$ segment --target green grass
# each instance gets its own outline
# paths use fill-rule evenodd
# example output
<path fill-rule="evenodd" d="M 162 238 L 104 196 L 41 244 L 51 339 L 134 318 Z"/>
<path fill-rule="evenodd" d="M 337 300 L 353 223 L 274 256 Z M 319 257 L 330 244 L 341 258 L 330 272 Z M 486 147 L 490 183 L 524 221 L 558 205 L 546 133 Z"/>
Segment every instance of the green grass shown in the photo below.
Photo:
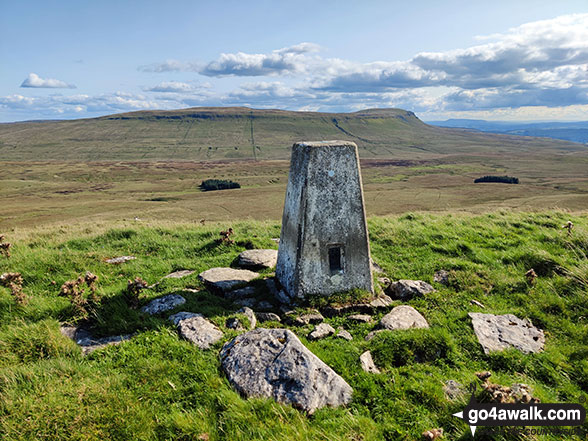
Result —
<path fill-rule="evenodd" d="M 207 436 L 212 440 L 420 440 L 422 431 L 443 426 L 446 439 L 470 439 L 469 428 L 451 414 L 463 409 L 465 401 L 449 402 L 442 392 L 443 383 L 451 378 L 466 385 L 475 380 L 475 371 L 491 370 L 493 381 L 507 386 L 516 382 L 529 384 L 541 402 L 578 402 L 588 389 L 588 222 L 584 215 L 563 212 L 513 213 L 498 211 L 483 215 L 410 213 L 397 217 L 371 217 L 369 221 L 372 255 L 391 279 L 421 279 L 432 283 L 433 273 L 440 268 L 450 271 L 450 287 L 434 284 L 437 292 L 408 302 L 426 317 L 431 329 L 380 333 L 369 342 L 363 340 L 374 324 L 357 324 L 342 316 L 326 320 L 335 327 L 344 326 L 355 338 L 350 342 L 330 337 L 316 342 L 305 339 L 312 326 L 290 327 L 308 348 L 341 375 L 354 389 L 353 401 L 347 408 L 318 410 L 312 417 L 267 399 L 245 399 L 233 390 L 219 368 L 218 352 L 222 344 L 238 334 L 225 328 L 226 321 L 238 308 L 202 287 L 196 274 L 213 266 L 228 266 L 245 247 L 276 247 L 271 239 L 279 236 L 279 222 L 233 221 L 236 245 L 218 245 L 214 241 L 227 224 L 125 222 L 19 229 L 6 233 L 13 244 L 11 259 L 0 258 L 0 272 L 21 271 L 29 305 L 17 306 L 6 288 L 0 288 L 0 440 L 197 440 Z M 223 340 L 205 352 L 180 339 L 165 316 L 148 318 L 126 306 L 123 295 L 127 280 L 139 276 L 151 283 L 177 269 L 194 269 L 196 273 L 180 280 L 167 279 L 142 295 L 141 303 L 182 288 L 201 288 L 199 293 L 184 293 L 188 303 L 178 309 L 203 313 L 226 333 Z M 89 270 L 99 276 L 98 290 L 103 302 L 93 311 L 91 324 L 98 335 L 134 333 L 132 340 L 96 352 L 84 358 L 77 347 L 59 333 L 59 324 L 76 322 L 67 299 L 57 296 L 60 284 Z M 513 313 L 546 330 L 545 352 L 526 355 L 514 350 L 486 355 L 476 340 L 467 312 Z M 367 374 L 360 369 L 359 354 L 370 349 L 382 374 Z M 131 254 L 138 258 L 118 266 L 104 263 L 105 258 Z M 534 284 L 527 283 L 524 274 L 532 266 L 539 276 Z M 577 225 L 570 236 L 560 227 L 569 219 Z M 254 282 L 260 297 L 271 299 L 262 282 Z M 486 436 L 479 427 L 475 439 L 516 439 Z M 485 310 L 470 304 L 472 298 L 485 305 Z M 535 439 L 560 439 L 541 435 Z"/>

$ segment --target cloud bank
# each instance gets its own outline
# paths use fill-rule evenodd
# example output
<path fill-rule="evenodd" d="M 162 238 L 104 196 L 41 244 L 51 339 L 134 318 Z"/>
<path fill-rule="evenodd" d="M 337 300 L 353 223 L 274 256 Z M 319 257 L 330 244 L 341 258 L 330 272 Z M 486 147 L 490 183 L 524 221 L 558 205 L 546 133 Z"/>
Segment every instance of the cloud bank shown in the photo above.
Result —
<path fill-rule="evenodd" d="M 54 79 L 44 79 L 40 77 L 34 73 L 30 73 L 26 79 L 22 83 L 20 87 L 27 88 L 68 88 L 72 89 L 77 87 L 73 84 L 69 84 L 60 80 Z"/>

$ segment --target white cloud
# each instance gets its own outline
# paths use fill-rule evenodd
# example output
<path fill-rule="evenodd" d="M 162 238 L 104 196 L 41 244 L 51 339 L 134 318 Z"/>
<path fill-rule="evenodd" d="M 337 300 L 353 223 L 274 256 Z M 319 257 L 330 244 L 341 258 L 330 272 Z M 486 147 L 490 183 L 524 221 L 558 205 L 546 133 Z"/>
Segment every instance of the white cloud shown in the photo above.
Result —
<path fill-rule="evenodd" d="M 144 72 L 153 72 L 157 73 L 172 72 L 198 72 L 202 68 L 198 63 L 192 62 L 183 62 L 176 60 L 171 59 L 166 61 L 152 64 L 139 66 L 137 70 Z"/>
<path fill-rule="evenodd" d="M 164 81 L 154 86 L 150 87 L 143 88 L 144 91 L 152 92 L 171 93 L 188 93 L 193 92 L 206 86 L 201 85 L 199 86 L 183 82 L 173 81 Z"/>
<path fill-rule="evenodd" d="M 55 79 L 44 79 L 40 77 L 34 73 L 30 73 L 26 79 L 22 83 L 20 87 L 27 88 L 76 88 L 76 86 L 72 84 L 69 84 L 63 81 Z"/>

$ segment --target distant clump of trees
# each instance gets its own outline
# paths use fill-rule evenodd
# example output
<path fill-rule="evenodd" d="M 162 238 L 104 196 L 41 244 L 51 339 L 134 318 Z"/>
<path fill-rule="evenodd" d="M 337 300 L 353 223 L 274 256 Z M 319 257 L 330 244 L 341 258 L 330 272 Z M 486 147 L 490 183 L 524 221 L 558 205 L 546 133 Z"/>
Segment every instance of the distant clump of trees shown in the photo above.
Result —
<path fill-rule="evenodd" d="M 474 183 L 482 183 L 486 182 L 493 183 L 497 183 L 518 184 L 520 180 L 516 177 L 504 176 L 484 176 L 474 180 Z"/>
<path fill-rule="evenodd" d="M 200 184 L 200 188 L 204 191 L 209 191 L 229 189 L 233 189 L 241 187 L 239 183 L 228 180 L 209 179 L 204 181 Z"/>

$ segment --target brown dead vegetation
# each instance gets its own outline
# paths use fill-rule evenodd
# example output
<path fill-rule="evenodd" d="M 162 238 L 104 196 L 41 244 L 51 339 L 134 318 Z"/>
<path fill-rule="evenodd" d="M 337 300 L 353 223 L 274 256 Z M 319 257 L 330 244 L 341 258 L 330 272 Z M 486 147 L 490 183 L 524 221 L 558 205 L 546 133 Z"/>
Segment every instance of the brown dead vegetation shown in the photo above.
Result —
<path fill-rule="evenodd" d="M 93 309 L 98 304 L 100 300 L 96 292 L 96 284 L 99 277 L 88 271 L 87 271 L 84 276 L 80 276 L 76 279 L 67 281 L 62 285 L 60 290 L 59 295 L 68 298 L 70 301 L 74 310 L 74 317 L 80 319 L 86 319 L 89 315 L 89 310 Z M 86 295 L 86 289 L 84 283 L 89 291 Z"/>
<path fill-rule="evenodd" d="M 24 305 L 28 302 L 28 298 L 22 289 L 23 280 L 21 273 L 5 273 L 0 276 L 0 285 L 9 288 L 17 304 Z"/>

